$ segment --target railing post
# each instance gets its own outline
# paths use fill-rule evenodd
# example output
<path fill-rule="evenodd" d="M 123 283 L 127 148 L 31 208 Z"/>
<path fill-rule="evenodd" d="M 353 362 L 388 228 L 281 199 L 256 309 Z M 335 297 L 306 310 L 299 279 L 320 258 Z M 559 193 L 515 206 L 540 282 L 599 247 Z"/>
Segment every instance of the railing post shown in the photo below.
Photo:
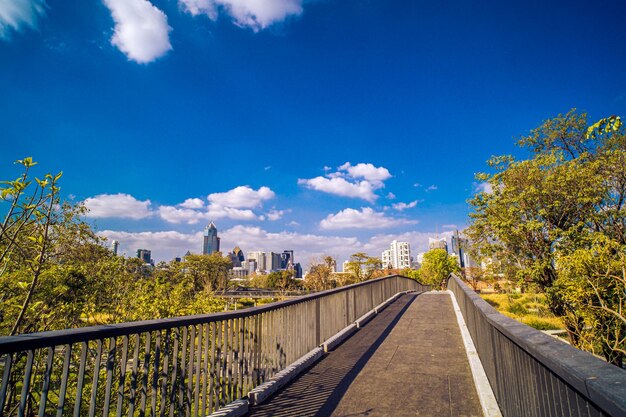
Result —
<path fill-rule="evenodd" d="M 315 301 L 315 334 L 316 346 L 319 346 L 321 343 L 321 330 L 320 326 L 321 322 L 321 309 L 320 300 L 318 297 Z"/>

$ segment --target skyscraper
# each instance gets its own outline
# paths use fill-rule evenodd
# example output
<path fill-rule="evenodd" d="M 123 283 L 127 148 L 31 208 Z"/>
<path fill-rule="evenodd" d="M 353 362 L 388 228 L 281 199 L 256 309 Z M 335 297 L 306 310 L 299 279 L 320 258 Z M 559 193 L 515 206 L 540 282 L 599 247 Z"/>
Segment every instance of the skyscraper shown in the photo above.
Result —
<path fill-rule="evenodd" d="M 136 253 L 136 257 L 140 259 L 145 263 L 148 264 L 152 264 L 151 253 L 151 251 L 146 249 L 137 249 Z"/>
<path fill-rule="evenodd" d="M 256 271 L 262 273 L 266 271 L 267 269 L 266 254 L 263 252 L 258 251 L 254 251 L 252 252 L 248 252 L 247 256 L 249 261 L 254 260 L 256 264 Z"/>
<path fill-rule="evenodd" d="M 211 254 L 220 251 L 220 239 L 217 235 L 218 231 L 214 223 L 212 221 L 204 228 L 203 249 L 202 254 Z"/>
<path fill-rule="evenodd" d="M 284 250 L 282 254 L 281 255 L 281 269 L 292 269 L 295 263 L 294 260 L 294 251 L 292 250 Z"/>
<path fill-rule="evenodd" d="M 118 254 L 119 247 L 119 243 L 117 240 L 113 240 L 111 245 L 111 249 L 114 255 L 117 256 Z"/>

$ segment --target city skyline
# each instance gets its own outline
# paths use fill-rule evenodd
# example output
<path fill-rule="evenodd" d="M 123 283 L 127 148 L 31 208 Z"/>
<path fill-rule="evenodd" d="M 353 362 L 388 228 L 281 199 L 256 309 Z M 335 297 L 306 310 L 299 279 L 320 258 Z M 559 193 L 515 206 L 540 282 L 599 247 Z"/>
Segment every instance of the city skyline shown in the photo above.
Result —
<path fill-rule="evenodd" d="M 93 2 L 34 0 L 20 3 L 0 2 L 0 121 L 3 152 L 0 158 L 0 178 L 11 179 L 18 175 L 12 161 L 30 156 L 39 163 L 34 174 L 63 171 L 61 194 L 64 199 L 85 204 L 91 210 L 87 219 L 103 237 L 120 242 L 119 253 L 132 254 L 138 248 L 151 248 L 154 261 L 169 260 L 190 250 L 200 253 L 204 225 L 212 219 L 220 225 L 221 246 L 295 250 L 303 265 L 326 254 L 343 260 L 356 251 L 378 256 L 393 240 L 409 242 L 415 254 L 427 249 L 428 237 L 464 229 L 468 220 L 468 198 L 488 186 L 476 181 L 473 174 L 489 169 L 485 162 L 493 155 L 527 156 L 515 143 L 517 139 L 553 116 L 575 108 L 589 113 L 590 122 L 613 114 L 626 116 L 626 82 L 622 74 L 626 61 L 626 33 L 621 22 L 626 3 L 610 0 L 603 8 L 591 1 L 502 3 L 494 0 L 476 4 L 465 2 L 268 0 L 264 2 L 165 0 L 105 0 Z"/>

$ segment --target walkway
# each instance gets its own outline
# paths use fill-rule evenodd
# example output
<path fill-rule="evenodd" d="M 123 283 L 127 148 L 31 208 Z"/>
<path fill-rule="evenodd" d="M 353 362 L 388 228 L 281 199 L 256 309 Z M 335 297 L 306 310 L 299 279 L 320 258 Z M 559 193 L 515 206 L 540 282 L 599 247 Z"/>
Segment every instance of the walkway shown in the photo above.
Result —
<path fill-rule="evenodd" d="M 404 296 L 392 304 L 352 337 L 267 402 L 253 409 L 249 416 L 262 417 L 313 416 L 456 416 L 477 417 L 482 415 L 480 406 L 450 297 L 444 293 L 428 293 L 417 296 L 413 294 Z"/>

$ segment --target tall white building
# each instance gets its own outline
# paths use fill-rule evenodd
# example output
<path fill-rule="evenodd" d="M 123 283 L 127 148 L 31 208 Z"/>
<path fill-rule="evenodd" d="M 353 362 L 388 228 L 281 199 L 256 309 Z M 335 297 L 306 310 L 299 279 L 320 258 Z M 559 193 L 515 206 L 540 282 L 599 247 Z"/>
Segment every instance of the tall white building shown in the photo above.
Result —
<path fill-rule="evenodd" d="M 383 251 L 381 255 L 381 259 L 383 267 L 384 268 L 402 269 L 411 267 L 410 247 L 408 242 L 399 242 L 395 240 L 390 244 L 390 249 Z"/>
<path fill-rule="evenodd" d="M 247 257 L 248 260 L 252 260 L 256 261 L 256 271 L 262 273 L 264 273 L 267 269 L 266 253 L 258 251 L 254 251 L 252 252 L 248 252 Z"/>
<path fill-rule="evenodd" d="M 392 251 L 388 249 L 382 252 L 381 256 L 382 268 L 385 269 L 389 268 L 393 268 Z"/>
<path fill-rule="evenodd" d="M 280 253 L 270 252 L 266 252 L 265 257 L 266 255 L 266 262 L 267 270 L 270 271 L 276 271 L 281 269 L 282 267 L 282 258 Z"/>

